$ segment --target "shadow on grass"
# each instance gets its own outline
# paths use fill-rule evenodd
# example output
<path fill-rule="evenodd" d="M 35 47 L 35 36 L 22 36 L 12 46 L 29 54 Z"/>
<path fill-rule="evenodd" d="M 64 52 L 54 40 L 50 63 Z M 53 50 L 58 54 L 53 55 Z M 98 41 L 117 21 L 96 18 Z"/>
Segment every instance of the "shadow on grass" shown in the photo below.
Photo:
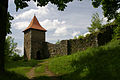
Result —
<path fill-rule="evenodd" d="M 22 75 L 18 74 L 14 72 L 8 72 L 7 70 L 4 74 L 0 75 L 0 80 L 30 80 L 28 78 Z"/>
<path fill-rule="evenodd" d="M 7 70 L 8 67 L 10 69 L 11 68 L 24 67 L 33 67 L 37 65 L 38 63 L 42 63 L 44 61 L 42 60 L 34 60 L 26 61 L 23 60 L 19 61 L 14 61 L 6 62 L 5 66 Z"/>
<path fill-rule="evenodd" d="M 40 77 L 36 77 L 31 80 L 60 80 L 59 77 L 53 76 L 38 76 Z"/>
<path fill-rule="evenodd" d="M 78 59 L 74 60 L 73 59 L 72 66 L 76 68 L 75 72 L 65 75 L 62 76 L 63 79 L 61 80 L 68 80 L 66 79 L 73 80 L 120 80 L 120 45 L 113 47 L 104 47 L 94 48 L 87 51 L 79 56 Z M 71 77 L 74 76 L 74 79 Z M 112 46 L 114 46 L 113 44 Z"/>

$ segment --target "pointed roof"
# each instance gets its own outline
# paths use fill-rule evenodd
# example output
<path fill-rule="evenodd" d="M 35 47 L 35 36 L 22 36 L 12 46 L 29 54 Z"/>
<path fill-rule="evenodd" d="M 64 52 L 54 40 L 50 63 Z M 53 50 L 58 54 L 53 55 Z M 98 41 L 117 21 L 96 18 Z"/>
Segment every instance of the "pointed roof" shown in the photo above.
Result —
<path fill-rule="evenodd" d="M 22 32 L 24 32 L 29 29 L 34 29 L 42 31 L 48 31 L 42 27 L 39 23 L 35 15 L 34 16 L 28 27 Z"/>

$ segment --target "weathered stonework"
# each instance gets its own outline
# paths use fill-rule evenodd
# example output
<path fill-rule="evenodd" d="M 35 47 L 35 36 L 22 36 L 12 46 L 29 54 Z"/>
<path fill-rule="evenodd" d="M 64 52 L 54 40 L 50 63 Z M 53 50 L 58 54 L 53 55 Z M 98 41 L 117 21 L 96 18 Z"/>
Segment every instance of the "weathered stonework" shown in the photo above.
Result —
<path fill-rule="evenodd" d="M 56 44 L 48 43 L 48 51 L 51 57 L 57 55 L 67 55 L 68 53 L 68 41 L 66 40 L 62 40 L 60 44 Z"/>
<path fill-rule="evenodd" d="M 29 29 L 28 31 L 24 32 L 24 58 L 30 60 L 31 58 L 31 34 L 30 36 L 31 32 Z"/>
<path fill-rule="evenodd" d="M 25 53 L 24 51 L 25 58 L 29 59 L 27 60 L 34 59 L 42 59 L 50 57 L 49 56 L 49 55 L 46 49 L 47 49 L 47 44 L 46 46 L 47 43 L 45 41 L 45 31 L 41 31 L 33 29 L 29 29 L 28 31 L 24 32 L 24 49 Z"/>
<path fill-rule="evenodd" d="M 39 25 L 38 21 L 33 21 L 36 20 L 37 20 L 35 16 L 32 21 L 33 23 L 30 24 L 30 27 L 27 28 L 24 32 L 24 55 L 25 59 L 29 60 L 32 59 L 42 59 L 52 57 L 58 55 L 67 55 L 75 53 L 79 51 L 81 51 L 85 50 L 90 47 L 95 47 L 103 45 L 107 43 L 112 39 L 113 29 L 114 26 L 107 27 L 103 30 L 106 30 L 98 33 L 91 34 L 88 36 L 82 39 L 77 39 L 63 40 L 58 44 L 53 44 L 45 41 L 45 34 L 46 30 Z M 31 27 L 31 25 L 32 25 L 34 26 Z M 37 27 L 34 27 L 35 26 Z M 34 29 L 35 28 L 37 29 Z"/>
<path fill-rule="evenodd" d="M 94 47 L 98 46 L 97 35 L 90 35 L 90 36 L 83 39 L 77 39 L 63 40 L 58 44 L 54 44 L 48 43 L 48 51 L 51 57 L 57 55 L 67 55 L 72 54 L 79 51 L 82 51 L 88 48 L 89 47 Z"/>

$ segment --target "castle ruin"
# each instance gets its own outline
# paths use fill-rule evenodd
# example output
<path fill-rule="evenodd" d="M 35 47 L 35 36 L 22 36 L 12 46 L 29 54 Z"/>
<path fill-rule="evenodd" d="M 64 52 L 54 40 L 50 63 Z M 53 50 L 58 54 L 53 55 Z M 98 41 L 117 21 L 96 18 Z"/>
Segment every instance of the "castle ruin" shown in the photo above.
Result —
<path fill-rule="evenodd" d="M 105 44 L 111 40 L 112 39 L 112 35 L 113 29 L 109 28 L 111 30 L 106 30 L 106 32 L 102 33 L 90 34 L 89 37 L 86 37 L 82 39 L 77 39 L 63 40 L 58 44 L 54 44 L 47 42 L 46 41 L 45 33 L 48 31 L 42 27 L 39 23 L 36 17 L 37 16 L 34 16 L 28 27 L 23 31 L 24 33 L 24 58 L 28 60 L 34 59 L 38 59 L 38 60 L 47 58 L 57 55 L 67 55 L 75 53 L 79 51 L 81 51 L 87 49 L 89 47 L 94 47 L 99 46 Z"/>

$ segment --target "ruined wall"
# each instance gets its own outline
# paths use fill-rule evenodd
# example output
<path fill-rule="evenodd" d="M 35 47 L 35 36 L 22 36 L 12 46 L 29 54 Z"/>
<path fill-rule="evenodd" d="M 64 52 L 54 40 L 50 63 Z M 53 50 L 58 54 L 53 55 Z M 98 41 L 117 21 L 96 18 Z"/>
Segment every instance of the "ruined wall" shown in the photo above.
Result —
<path fill-rule="evenodd" d="M 24 33 L 24 52 L 25 58 L 29 59 L 27 60 L 34 59 L 42 59 L 52 57 L 58 55 L 67 55 L 75 53 L 79 51 L 82 51 L 88 48 L 89 47 L 94 47 L 103 45 L 109 42 L 112 38 L 113 30 L 114 26 L 109 26 L 111 27 L 106 27 L 106 28 L 102 30 L 104 31 L 93 33 L 95 34 L 90 34 L 90 35 L 82 39 L 77 39 L 63 40 L 58 44 L 54 44 L 46 42 L 45 41 L 45 32 L 36 30 L 29 30 Z"/>
<path fill-rule="evenodd" d="M 87 49 L 89 47 L 93 47 L 98 46 L 97 41 L 97 34 L 95 35 L 90 35 L 90 36 L 83 39 L 75 39 L 67 40 L 63 40 L 58 44 L 54 44 L 48 43 L 48 51 L 51 57 L 57 55 L 67 55 L 80 51 Z"/>
<path fill-rule="evenodd" d="M 93 33 L 95 34 L 90 34 L 90 35 L 82 39 L 77 39 L 63 40 L 59 43 L 61 44 L 53 44 L 49 43 L 47 44 L 48 46 L 48 51 L 51 56 L 60 55 L 67 55 L 75 53 L 79 51 L 81 51 L 85 50 L 90 47 L 95 47 L 99 46 L 104 45 L 112 40 L 113 31 L 115 27 L 116 26 L 109 26 L 107 27 L 106 27 L 102 30 L 99 32 Z"/>
<path fill-rule="evenodd" d="M 117 28 L 117 25 L 112 25 L 108 26 L 104 28 L 102 29 L 104 30 L 101 30 L 101 33 L 100 31 L 97 37 L 98 37 L 98 44 L 99 46 L 104 45 L 110 41 L 112 40 L 114 32 L 114 29 Z"/>
<path fill-rule="evenodd" d="M 54 44 L 50 43 L 46 44 L 48 45 L 48 51 L 51 57 L 57 55 L 67 55 L 68 53 L 68 47 L 67 49 L 68 45 L 68 40 L 63 40 L 59 43 L 61 44 Z"/>
<path fill-rule="evenodd" d="M 82 51 L 88 48 L 89 47 L 94 47 L 98 46 L 97 39 L 97 34 L 93 34 L 95 35 L 92 34 L 90 35 L 88 36 L 90 37 L 86 37 L 82 39 L 75 39 L 69 40 L 69 44 L 70 54 L 80 51 Z"/>

